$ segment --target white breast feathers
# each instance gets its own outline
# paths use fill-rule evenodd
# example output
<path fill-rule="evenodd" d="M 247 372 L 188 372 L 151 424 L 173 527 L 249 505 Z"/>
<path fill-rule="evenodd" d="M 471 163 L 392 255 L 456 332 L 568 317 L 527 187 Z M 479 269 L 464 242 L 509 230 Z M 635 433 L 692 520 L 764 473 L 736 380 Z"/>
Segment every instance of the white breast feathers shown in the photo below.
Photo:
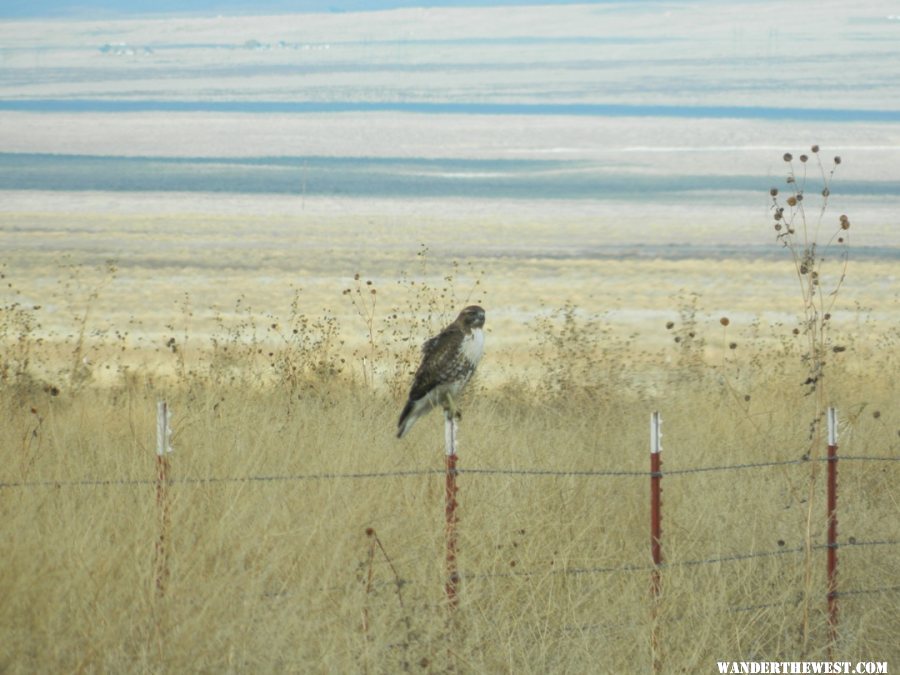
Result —
<path fill-rule="evenodd" d="M 484 347 L 484 334 L 482 328 L 474 328 L 470 334 L 464 337 L 461 346 L 462 355 L 471 363 L 473 368 L 478 364 L 482 356 Z"/>

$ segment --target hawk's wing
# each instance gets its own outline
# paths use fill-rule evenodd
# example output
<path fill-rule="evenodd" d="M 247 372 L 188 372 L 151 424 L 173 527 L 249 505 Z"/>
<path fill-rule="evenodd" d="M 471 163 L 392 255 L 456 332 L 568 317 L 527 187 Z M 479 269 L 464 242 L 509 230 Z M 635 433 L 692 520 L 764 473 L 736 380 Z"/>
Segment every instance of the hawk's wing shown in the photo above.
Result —
<path fill-rule="evenodd" d="M 414 401 L 423 397 L 436 386 L 442 383 L 448 372 L 452 372 L 454 363 L 459 355 L 462 342 L 465 335 L 463 331 L 459 326 L 452 324 L 436 336 L 426 341 L 422 347 L 423 359 L 415 375 L 409 398 Z"/>

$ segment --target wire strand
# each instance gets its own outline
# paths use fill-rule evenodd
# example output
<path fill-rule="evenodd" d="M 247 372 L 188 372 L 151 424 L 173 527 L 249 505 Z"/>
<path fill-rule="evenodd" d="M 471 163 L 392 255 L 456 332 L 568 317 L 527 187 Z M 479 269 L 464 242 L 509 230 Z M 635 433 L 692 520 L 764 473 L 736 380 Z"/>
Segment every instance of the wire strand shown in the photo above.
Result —
<path fill-rule="evenodd" d="M 592 470 L 562 470 L 535 468 L 457 468 L 457 473 L 461 475 L 508 475 L 562 477 L 664 477 L 709 472 L 730 471 L 807 464 L 811 461 L 827 462 L 829 458 L 821 458 L 814 460 L 802 459 L 673 469 L 660 471 L 606 469 Z M 172 478 L 168 481 L 170 485 L 190 485 L 245 482 L 279 482 L 354 479 L 372 479 L 437 475 L 444 475 L 445 469 L 411 469 L 407 470 L 360 472 L 328 472 L 308 474 L 258 475 L 231 477 L 194 477 Z M 51 480 L 27 481 L 0 481 L 0 489 L 49 487 L 54 488 L 77 486 L 88 487 L 156 485 L 156 479 L 126 479 L 113 479 Z M 900 461 L 900 457 L 886 456 L 866 456 L 838 455 L 838 461 L 874 461 L 893 462 Z"/>

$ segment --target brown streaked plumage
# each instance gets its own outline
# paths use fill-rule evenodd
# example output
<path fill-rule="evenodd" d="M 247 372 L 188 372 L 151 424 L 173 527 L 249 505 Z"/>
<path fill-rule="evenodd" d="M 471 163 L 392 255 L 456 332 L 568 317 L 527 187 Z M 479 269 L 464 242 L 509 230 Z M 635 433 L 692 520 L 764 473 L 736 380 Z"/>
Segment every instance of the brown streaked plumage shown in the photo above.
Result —
<path fill-rule="evenodd" d="M 476 369 L 483 353 L 485 312 L 480 306 L 472 305 L 462 310 L 456 320 L 422 345 L 422 361 L 416 372 L 407 402 L 398 421 L 398 438 L 403 437 L 420 417 L 439 404 L 449 414 L 458 414 L 456 400 Z"/>

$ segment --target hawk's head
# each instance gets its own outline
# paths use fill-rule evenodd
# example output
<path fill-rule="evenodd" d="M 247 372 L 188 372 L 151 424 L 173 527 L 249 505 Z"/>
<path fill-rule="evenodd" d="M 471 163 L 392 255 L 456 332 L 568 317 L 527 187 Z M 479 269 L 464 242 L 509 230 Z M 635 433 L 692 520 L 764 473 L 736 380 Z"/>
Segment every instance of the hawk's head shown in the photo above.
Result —
<path fill-rule="evenodd" d="M 471 305 L 462 310 L 456 321 L 463 326 L 466 332 L 483 327 L 485 322 L 485 313 L 484 309 L 476 305 Z"/>

